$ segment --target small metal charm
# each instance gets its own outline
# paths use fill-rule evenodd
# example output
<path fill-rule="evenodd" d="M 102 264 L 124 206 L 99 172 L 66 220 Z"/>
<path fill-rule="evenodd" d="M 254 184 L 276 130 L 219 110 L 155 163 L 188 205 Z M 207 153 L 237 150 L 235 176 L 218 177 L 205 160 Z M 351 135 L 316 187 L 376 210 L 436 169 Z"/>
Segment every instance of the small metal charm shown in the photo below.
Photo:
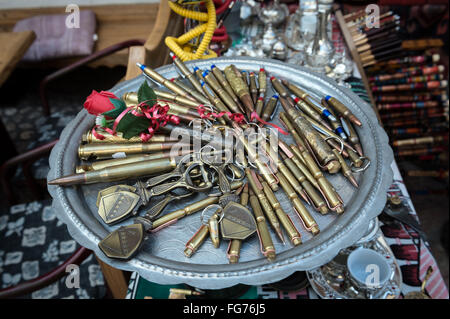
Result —
<path fill-rule="evenodd" d="M 122 226 L 116 230 L 111 233 L 101 241 L 99 242 L 98 246 L 107 257 L 118 259 L 122 259 L 126 260 L 131 258 L 134 255 L 141 245 L 144 239 L 144 226 L 139 223 L 130 225 Z"/>
<path fill-rule="evenodd" d="M 220 226 L 221 233 L 223 238 L 228 239 L 235 239 L 244 240 L 254 233 L 256 230 L 256 222 L 252 214 L 249 209 L 242 205 L 238 203 L 234 202 L 230 202 L 223 208 L 223 217 Z"/>

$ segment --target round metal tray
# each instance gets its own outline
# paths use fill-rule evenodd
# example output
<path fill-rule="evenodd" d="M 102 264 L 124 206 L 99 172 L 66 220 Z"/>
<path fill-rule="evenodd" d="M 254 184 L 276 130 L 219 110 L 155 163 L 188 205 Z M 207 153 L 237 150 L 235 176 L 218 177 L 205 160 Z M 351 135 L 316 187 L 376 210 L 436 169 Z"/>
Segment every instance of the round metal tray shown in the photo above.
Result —
<path fill-rule="evenodd" d="M 257 72 L 263 66 L 270 75 L 290 80 L 317 97 L 331 95 L 343 102 L 362 122 L 362 127 L 357 129 L 366 155 L 372 161 L 368 169 L 361 173 L 355 173 L 360 188 L 355 188 L 340 174 L 327 176 L 345 202 L 345 213 L 338 217 L 333 211 L 324 216 L 308 207 L 320 227 L 321 233 L 314 237 L 304 229 L 283 191 L 278 191 L 276 195 L 302 235 L 303 243 L 295 248 L 288 240 L 284 246 L 271 231 L 277 255 L 275 261 L 269 262 L 262 254 L 257 236 L 253 235 L 243 243 L 239 263 L 229 265 L 226 255 L 228 241 L 222 240 L 220 247 L 215 249 L 210 240 L 206 241 L 190 259 L 183 254 L 185 244 L 200 226 L 200 214 L 193 214 L 154 234 L 149 234 L 139 253 L 130 261 L 120 261 L 107 258 L 98 248 L 98 242 L 119 226 L 132 223 L 132 218 L 111 227 L 103 223 L 97 213 L 96 200 L 98 191 L 111 185 L 104 183 L 71 187 L 47 186 L 53 198 L 53 207 L 58 217 L 66 224 L 72 237 L 83 246 L 94 251 L 99 258 L 114 267 L 130 271 L 136 271 L 147 280 L 161 284 L 176 284 L 183 283 L 203 289 L 220 289 L 238 284 L 257 285 L 279 281 L 297 271 L 310 270 L 326 263 L 333 259 L 340 250 L 353 244 L 366 232 L 370 220 L 376 217 L 385 205 L 387 190 L 392 181 L 392 169 L 393 153 L 388 143 L 388 137 L 379 124 L 372 108 L 348 89 L 337 86 L 335 82 L 323 76 L 312 73 L 304 68 L 274 60 L 237 57 L 186 62 L 191 69 L 195 66 L 206 70 L 213 64 L 222 69 L 232 63 L 240 69 Z M 48 180 L 74 173 L 78 160 L 77 151 L 83 133 L 92 128 L 95 118 L 83 109 L 64 130 L 50 157 L 50 170 Z M 137 90 L 145 78 L 141 76 L 119 84 L 110 90 L 119 97 L 125 92 Z M 168 78 L 179 76 L 173 65 L 158 68 L 159 73 Z M 195 198 L 171 204 L 165 211 L 172 211 L 206 195 L 198 194 Z M 279 105 L 273 122 L 280 125 L 277 114 L 283 109 Z M 278 135 L 289 144 L 293 142 L 292 137 Z M 269 84 L 268 96 L 275 92 Z"/>

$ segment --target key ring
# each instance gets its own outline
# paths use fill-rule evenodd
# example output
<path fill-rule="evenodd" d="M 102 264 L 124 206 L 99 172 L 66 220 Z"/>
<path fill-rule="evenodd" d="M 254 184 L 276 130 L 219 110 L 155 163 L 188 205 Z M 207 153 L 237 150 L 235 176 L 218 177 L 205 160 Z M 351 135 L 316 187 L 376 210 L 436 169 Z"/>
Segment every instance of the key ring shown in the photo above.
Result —
<path fill-rule="evenodd" d="M 339 141 L 339 142 L 341 146 L 341 150 L 340 148 L 339 152 L 341 155 L 344 149 L 344 144 L 342 140 L 342 139 L 339 138 L 334 136 L 329 136 L 324 139 L 326 141 L 329 139 L 333 139 Z"/>
<path fill-rule="evenodd" d="M 219 211 L 220 211 L 220 213 L 218 222 L 219 224 L 222 220 L 224 215 L 222 206 L 221 206 L 217 204 L 212 204 L 203 209 L 203 210 L 200 217 L 201 221 L 201 222 L 203 225 L 207 225 L 208 223 L 206 220 L 206 223 L 204 219 L 205 213 L 206 211 L 212 208 L 216 208 L 216 209 L 213 214 L 211 214 L 207 220 L 208 220 L 216 213 Z"/>
<path fill-rule="evenodd" d="M 368 157 L 364 156 L 360 157 L 359 158 L 359 159 L 364 160 L 366 160 L 366 165 L 362 166 L 364 167 L 356 168 L 354 167 L 354 163 L 352 162 L 351 161 L 350 165 L 352 172 L 356 172 L 354 173 L 365 171 L 370 165 L 371 161 Z"/>

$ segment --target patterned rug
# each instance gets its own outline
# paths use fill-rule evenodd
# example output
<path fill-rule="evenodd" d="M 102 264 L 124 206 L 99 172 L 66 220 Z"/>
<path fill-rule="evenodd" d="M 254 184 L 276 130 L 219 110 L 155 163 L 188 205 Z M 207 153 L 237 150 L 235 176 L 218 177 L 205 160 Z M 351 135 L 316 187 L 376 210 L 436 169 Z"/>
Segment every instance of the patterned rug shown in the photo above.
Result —
<path fill-rule="evenodd" d="M 51 200 L 31 202 L 12 206 L 8 210 L 0 212 L 0 237 L 3 243 L 0 247 L 0 289 L 13 286 L 25 281 L 31 280 L 43 275 L 57 267 L 73 254 L 80 246 L 71 238 L 64 224 L 56 218 L 55 213 L 51 207 Z M 102 273 L 94 255 L 90 255 L 79 267 L 79 275 L 70 272 L 71 277 L 64 277 L 50 286 L 20 297 L 30 299 L 48 299 L 52 298 L 59 299 L 63 298 L 74 299 L 103 298 L 106 292 Z"/>

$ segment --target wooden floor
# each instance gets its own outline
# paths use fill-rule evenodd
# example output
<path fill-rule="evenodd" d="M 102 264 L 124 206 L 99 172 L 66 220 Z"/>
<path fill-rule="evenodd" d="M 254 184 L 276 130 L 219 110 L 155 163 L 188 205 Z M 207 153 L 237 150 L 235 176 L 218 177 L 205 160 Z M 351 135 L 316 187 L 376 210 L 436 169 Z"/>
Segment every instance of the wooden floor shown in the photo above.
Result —
<path fill-rule="evenodd" d="M 87 9 L 94 11 L 97 18 L 97 30 L 98 40 L 95 46 L 95 50 L 100 50 L 111 45 L 124 41 L 132 39 L 141 39 L 145 41 L 150 34 L 155 22 L 158 10 L 159 3 L 151 3 L 153 4 L 111 5 L 80 7 L 80 10 Z M 17 21 L 37 15 L 60 14 L 67 14 L 64 7 L 53 7 L 49 8 L 17 9 L 0 10 L 0 32 L 4 31 L 8 32 L 12 31 Z M 105 65 L 111 67 L 119 65 L 127 66 L 128 56 L 128 48 L 115 54 L 92 63 L 93 66 Z M 61 67 L 77 59 L 62 59 L 50 61 L 41 65 L 44 67 L 50 66 Z"/>

